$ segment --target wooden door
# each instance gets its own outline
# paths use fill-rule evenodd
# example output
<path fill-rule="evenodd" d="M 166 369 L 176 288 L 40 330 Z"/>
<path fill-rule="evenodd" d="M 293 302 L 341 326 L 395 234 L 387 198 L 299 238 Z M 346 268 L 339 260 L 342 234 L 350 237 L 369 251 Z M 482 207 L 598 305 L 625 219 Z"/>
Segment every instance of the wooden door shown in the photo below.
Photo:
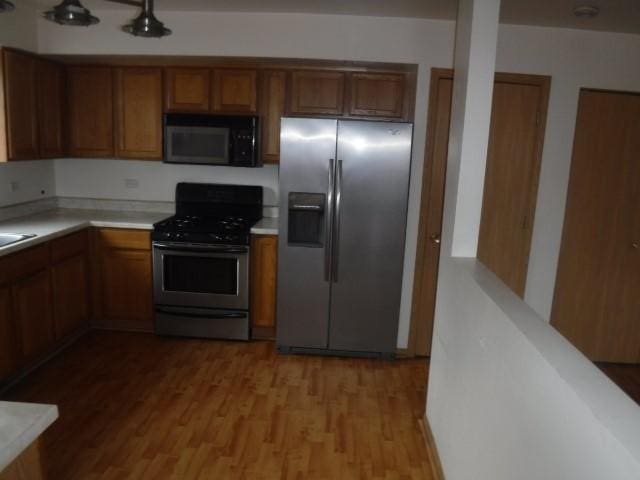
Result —
<path fill-rule="evenodd" d="M 291 92 L 289 100 L 289 113 L 303 115 L 342 115 L 344 109 L 343 102 L 344 94 L 345 74 L 340 72 L 297 71 L 292 73 Z"/>
<path fill-rule="evenodd" d="M 165 108 L 168 111 L 185 112 L 208 112 L 210 109 L 210 70 L 207 68 L 199 68 L 177 67 L 175 68 L 167 68 L 165 71 Z"/>
<path fill-rule="evenodd" d="M 512 78 L 502 73 L 494 84 L 491 122 L 477 258 L 520 296 L 524 297 L 536 200 L 540 164 L 548 93 L 548 83 L 540 83 L 539 77 L 531 77 L 531 83 L 526 76 L 517 75 Z"/>
<path fill-rule="evenodd" d="M 261 100 L 262 106 L 261 110 L 262 114 L 261 123 L 262 149 L 262 158 L 264 163 L 271 163 L 275 164 L 279 163 L 280 153 L 280 125 L 281 119 L 285 114 L 286 88 L 286 72 L 282 71 L 267 71 L 263 73 L 262 80 Z"/>
<path fill-rule="evenodd" d="M 551 323 L 580 350 L 593 361 L 632 363 L 640 362 L 640 212 L 640 163 L 637 158 L 640 147 L 640 95 L 588 90 L 582 90 L 580 96 L 563 233 L 551 319 Z"/>
<path fill-rule="evenodd" d="M 17 357 L 16 344 L 17 340 L 14 321 L 11 310 L 11 299 L 10 290 L 5 286 L 0 289 L 0 382 L 16 371 L 18 366 Z"/>
<path fill-rule="evenodd" d="M 404 93 L 405 87 L 405 76 L 400 74 L 359 73 L 352 73 L 350 80 L 350 115 L 357 116 L 399 118 L 403 116 Z"/>
<path fill-rule="evenodd" d="M 257 72 L 254 70 L 238 69 L 216 69 L 214 72 L 214 80 L 212 84 L 213 91 L 212 95 L 213 101 L 213 110 L 217 112 L 248 113 L 255 113 L 257 108 Z"/>
<path fill-rule="evenodd" d="M 113 73 L 110 67 L 74 67 L 69 68 L 67 72 L 67 94 L 70 136 L 70 155 L 76 157 L 113 157 L 114 153 L 113 106 Z"/>
<path fill-rule="evenodd" d="M 273 338 L 275 334 L 276 306 L 277 264 L 277 235 L 253 235 L 251 242 L 251 286 L 250 290 L 251 296 L 250 305 L 254 337 L 265 336 Z"/>
<path fill-rule="evenodd" d="M 100 317 L 98 326 L 112 329 L 152 331 L 152 278 L 150 240 L 149 232 L 132 230 L 100 229 L 97 233 L 98 240 L 99 284 L 100 294 L 98 298 L 100 304 L 98 309 Z"/>
<path fill-rule="evenodd" d="M 53 345 L 54 340 L 53 323 L 51 304 L 51 284 L 49 270 L 45 268 L 30 276 L 20 280 L 12 285 L 12 296 L 13 310 L 20 333 L 20 344 L 23 362 L 27 364 L 31 363 L 44 355 Z"/>
<path fill-rule="evenodd" d="M 7 159 L 12 160 L 18 160 L 35 159 L 39 157 L 36 87 L 36 60 L 34 56 L 3 48 L 3 72 L 6 126 Z"/>
<path fill-rule="evenodd" d="M 415 271 L 409 346 L 409 352 L 418 355 L 430 355 L 437 282 L 444 190 L 448 149 L 451 100 L 453 82 L 452 71 L 444 69 L 434 69 L 432 73 L 426 151 Z M 527 205 L 529 218 L 533 218 L 548 96 L 549 77 L 497 73 L 494 88 L 498 93 L 494 101 L 489 151 L 497 160 L 488 163 L 484 194 L 498 196 L 504 187 L 495 177 L 508 177 L 503 171 L 504 165 L 512 169 L 514 164 L 507 160 L 513 151 L 524 152 L 518 148 L 521 139 L 534 137 L 536 142 L 529 142 L 522 158 L 527 160 L 515 170 L 514 174 L 527 167 L 528 176 L 522 191 L 507 189 L 509 196 L 500 197 L 508 204 L 514 202 Z M 527 248 L 513 247 L 505 252 L 509 255 L 518 252 L 521 256 L 512 260 L 522 266 L 522 257 L 528 260 L 531 230 L 529 224 L 524 234 L 515 238 L 524 242 Z M 489 227 L 481 224 L 481 228 L 503 241 L 502 236 L 508 232 L 494 231 L 501 220 Z M 530 101 L 531 85 L 536 92 L 537 108 L 532 111 Z M 519 129 L 505 128 L 518 121 Z M 509 88 L 513 84 L 523 86 L 524 95 L 519 88 Z M 490 217 L 487 206 L 487 218 L 483 217 L 483 224 Z M 515 237 L 506 237 L 506 242 L 512 242 Z M 529 167 L 533 157 L 535 166 Z M 509 262 L 498 256 L 500 261 Z"/>
<path fill-rule="evenodd" d="M 55 158 L 63 156 L 65 152 L 64 137 L 64 107 L 65 95 L 64 68 L 60 64 L 44 60 L 37 60 L 37 94 L 38 114 L 37 114 L 39 138 L 39 157 L 44 158 Z"/>
<path fill-rule="evenodd" d="M 162 70 L 158 68 L 124 67 L 115 70 L 116 116 L 116 157 L 123 158 L 161 160 L 163 152 L 162 143 Z"/>

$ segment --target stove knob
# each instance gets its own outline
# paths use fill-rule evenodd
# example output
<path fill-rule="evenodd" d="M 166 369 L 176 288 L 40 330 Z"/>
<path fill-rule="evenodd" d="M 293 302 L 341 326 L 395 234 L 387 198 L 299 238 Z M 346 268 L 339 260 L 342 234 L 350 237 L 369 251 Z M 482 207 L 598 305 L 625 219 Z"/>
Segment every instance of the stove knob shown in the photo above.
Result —
<path fill-rule="evenodd" d="M 166 232 L 162 235 L 166 238 L 169 239 L 172 237 L 172 233 L 170 232 Z"/>

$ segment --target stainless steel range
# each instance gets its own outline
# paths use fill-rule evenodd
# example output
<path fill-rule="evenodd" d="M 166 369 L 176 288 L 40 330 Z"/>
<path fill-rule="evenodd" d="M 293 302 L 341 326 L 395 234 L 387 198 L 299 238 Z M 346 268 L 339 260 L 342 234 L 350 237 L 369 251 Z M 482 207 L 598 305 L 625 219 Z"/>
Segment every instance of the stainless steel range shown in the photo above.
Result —
<path fill-rule="evenodd" d="M 250 339 L 249 274 L 250 228 L 262 217 L 262 186 L 252 186 L 188 183 L 179 183 L 176 188 L 176 215 L 155 224 L 152 234 L 155 317 L 155 333 L 163 335 L 171 335 L 246 340 Z"/>

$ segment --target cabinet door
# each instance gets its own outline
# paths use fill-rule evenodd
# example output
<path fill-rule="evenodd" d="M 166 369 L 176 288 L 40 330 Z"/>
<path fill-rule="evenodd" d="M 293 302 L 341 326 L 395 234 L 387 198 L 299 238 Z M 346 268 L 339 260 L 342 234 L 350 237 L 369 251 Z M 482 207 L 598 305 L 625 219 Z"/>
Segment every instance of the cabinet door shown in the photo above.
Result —
<path fill-rule="evenodd" d="M 213 91 L 213 110 L 223 112 L 235 112 L 252 113 L 256 112 L 257 83 L 255 70 L 227 69 L 214 70 L 214 81 L 212 85 Z"/>
<path fill-rule="evenodd" d="M 332 115 L 342 115 L 343 111 L 344 85 L 345 74 L 338 72 L 330 72 L 300 71 L 292 73 L 292 78 L 291 93 L 289 103 L 289 113 L 294 114 L 307 115 L 311 114 Z"/>
<path fill-rule="evenodd" d="M 148 159 L 162 159 L 162 71 L 158 68 L 118 68 L 115 75 L 116 83 L 116 157 L 121 158 Z"/>
<path fill-rule="evenodd" d="M 46 268 L 25 279 L 20 280 L 13 284 L 12 289 L 13 310 L 20 333 L 21 342 L 20 343 L 23 362 L 27 364 L 31 363 L 46 353 L 49 348 L 53 345 L 54 339 L 51 303 L 51 286 L 49 270 Z"/>
<path fill-rule="evenodd" d="M 253 327 L 259 327 L 274 328 L 276 316 L 277 237 L 273 235 L 253 235 L 251 243 L 251 303 L 250 307 Z"/>
<path fill-rule="evenodd" d="M 354 116 L 368 116 L 398 118 L 402 117 L 403 110 L 405 78 L 404 75 L 396 74 L 373 74 L 355 73 L 351 75 L 350 90 L 350 108 L 349 113 Z"/>
<path fill-rule="evenodd" d="M 206 68 L 188 68 L 167 68 L 165 71 L 165 107 L 167 111 L 194 112 L 206 112 L 210 110 L 210 70 Z"/>
<path fill-rule="evenodd" d="M 285 113 L 286 87 L 286 73 L 283 71 L 268 71 L 263 74 L 262 80 L 261 99 L 261 109 L 262 113 L 261 124 L 262 148 L 262 158 L 264 163 L 271 163 L 278 164 L 280 155 L 280 122 Z"/>
<path fill-rule="evenodd" d="M 113 86 L 112 69 L 108 67 L 71 67 L 68 71 L 68 87 L 67 94 L 70 135 L 70 155 L 77 157 L 112 157 L 114 153 L 113 114 Z"/>
<path fill-rule="evenodd" d="M 52 276 L 55 334 L 57 340 L 82 330 L 88 325 L 88 279 L 86 254 L 82 253 L 65 259 L 53 265 L 51 271 Z"/>
<path fill-rule="evenodd" d="M 5 378 L 11 375 L 17 368 L 16 336 L 13 320 L 11 313 L 11 298 L 9 288 L 0 288 L 0 382 Z"/>
<path fill-rule="evenodd" d="M 99 229 L 95 237 L 97 245 L 99 294 L 98 298 L 99 326 L 112 329 L 151 331 L 153 314 L 152 307 L 152 278 L 150 240 L 149 232 L 143 231 L 115 229 Z"/>
<path fill-rule="evenodd" d="M 33 159 L 38 158 L 38 142 L 35 81 L 36 77 L 36 57 L 4 49 L 3 54 L 4 88 L 6 110 L 7 158 L 11 160 Z"/>
<path fill-rule="evenodd" d="M 64 138 L 63 134 L 64 120 L 64 111 L 63 107 L 65 95 L 64 88 L 64 71 L 62 66 L 53 62 L 39 60 L 37 64 L 37 87 L 39 147 L 39 157 L 44 158 L 56 158 L 64 155 Z"/>

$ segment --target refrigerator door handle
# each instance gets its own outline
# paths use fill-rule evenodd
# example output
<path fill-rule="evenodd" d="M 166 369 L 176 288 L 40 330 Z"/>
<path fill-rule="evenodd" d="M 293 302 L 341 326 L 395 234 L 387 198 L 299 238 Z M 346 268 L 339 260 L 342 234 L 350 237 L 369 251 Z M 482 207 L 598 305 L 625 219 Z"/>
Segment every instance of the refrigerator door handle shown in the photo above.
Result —
<path fill-rule="evenodd" d="M 329 174 L 327 196 L 325 235 L 325 251 L 324 274 L 324 278 L 327 282 L 331 281 L 332 257 L 332 235 L 333 213 L 334 198 L 335 178 L 335 159 L 331 158 L 329 160 Z"/>
<path fill-rule="evenodd" d="M 338 283 L 339 255 L 339 246 L 340 228 L 341 212 L 342 182 L 342 167 L 343 161 L 338 159 L 337 166 L 337 171 L 335 183 L 335 208 L 333 232 L 333 237 L 334 241 L 332 242 L 331 251 L 333 267 L 332 270 L 332 280 L 334 283 Z"/>

